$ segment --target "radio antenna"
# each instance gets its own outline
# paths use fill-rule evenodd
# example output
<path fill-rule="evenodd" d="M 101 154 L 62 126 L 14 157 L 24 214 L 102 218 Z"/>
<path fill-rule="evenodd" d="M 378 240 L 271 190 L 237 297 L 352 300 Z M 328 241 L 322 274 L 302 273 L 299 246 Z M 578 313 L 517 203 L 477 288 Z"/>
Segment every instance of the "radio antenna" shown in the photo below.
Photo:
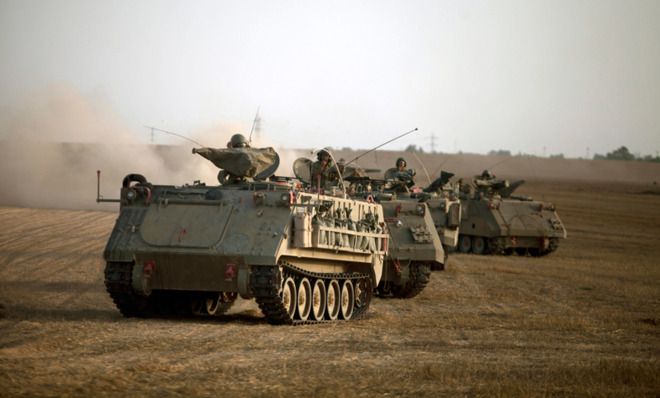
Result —
<path fill-rule="evenodd" d="M 202 147 L 206 146 L 198 142 L 183 135 L 173 132 L 165 130 L 156 127 L 150 126 L 146 126 L 146 125 L 143 127 L 151 129 L 152 135 L 153 138 L 153 132 L 156 131 L 167 134 L 175 136 L 193 143 Z"/>
<path fill-rule="evenodd" d="M 350 161 L 345 163 L 345 165 L 348 165 L 354 162 L 364 156 L 378 149 L 383 146 L 388 144 L 396 140 L 414 132 L 418 131 L 418 127 L 414 129 L 409 131 L 405 133 L 391 139 L 365 152 Z"/>
<path fill-rule="evenodd" d="M 429 185 L 432 183 L 431 179 L 427 169 L 426 168 L 424 164 L 417 154 L 416 154 L 414 150 L 410 153 L 414 156 L 418 163 L 422 168 L 427 178 Z"/>

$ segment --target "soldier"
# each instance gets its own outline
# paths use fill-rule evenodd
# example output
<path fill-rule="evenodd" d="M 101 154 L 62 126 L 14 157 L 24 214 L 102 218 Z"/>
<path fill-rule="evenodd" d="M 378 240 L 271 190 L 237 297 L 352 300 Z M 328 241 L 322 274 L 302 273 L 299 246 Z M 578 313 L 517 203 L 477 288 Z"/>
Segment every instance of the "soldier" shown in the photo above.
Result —
<path fill-rule="evenodd" d="M 404 158 L 400 157 L 396 160 L 396 168 L 398 172 L 404 172 L 406 171 L 405 168 L 407 165 L 407 163 Z"/>
<path fill-rule="evenodd" d="M 320 150 L 317 154 L 317 160 L 311 166 L 311 174 L 312 180 L 311 182 L 313 187 L 326 189 L 329 186 L 335 185 L 338 181 L 339 177 L 336 165 L 332 161 L 331 157 L 328 151 L 324 150 Z"/>
<path fill-rule="evenodd" d="M 338 162 L 337 163 L 337 168 L 339 172 L 342 176 L 346 177 L 344 173 L 346 168 L 345 162 L 346 162 L 344 158 L 340 158 Z"/>
<path fill-rule="evenodd" d="M 232 174 L 225 170 L 220 170 L 217 177 L 219 181 L 222 185 L 238 184 L 245 181 L 245 177 L 240 176 L 236 176 Z M 230 139 L 230 140 L 227 144 L 227 148 L 232 149 L 251 148 L 246 138 L 241 134 L 234 134 Z"/>
<path fill-rule="evenodd" d="M 404 158 L 401 157 L 396 160 L 395 167 L 388 169 L 385 173 L 384 178 L 387 180 L 391 180 L 400 181 L 405 183 L 406 187 L 410 188 L 415 184 L 414 180 L 414 176 L 416 175 L 415 171 L 411 169 L 406 170 L 407 163 Z"/>
<path fill-rule="evenodd" d="M 234 134 L 231 138 L 227 145 L 228 148 L 250 148 L 250 146 L 246 138 L 241 134 Z"/>
<path fill-rule="evenodd" d="M 497 194 L 501 190 L 509 187 L 509 181 L 504 179 L 498 179 L 492 172 L 488 170 L 484 170 L 480 175 L 475 176 L 474 183 L 476 187 L 482 194 L 489 195 Z"/>
<path fill-rule="evenodd" d="M 481 179 L 486 180 L 488 180 L 495 179 L 495 175 L 489 170 L 488 171 L 487 169 L 483 171 L 481 175 Z"/>

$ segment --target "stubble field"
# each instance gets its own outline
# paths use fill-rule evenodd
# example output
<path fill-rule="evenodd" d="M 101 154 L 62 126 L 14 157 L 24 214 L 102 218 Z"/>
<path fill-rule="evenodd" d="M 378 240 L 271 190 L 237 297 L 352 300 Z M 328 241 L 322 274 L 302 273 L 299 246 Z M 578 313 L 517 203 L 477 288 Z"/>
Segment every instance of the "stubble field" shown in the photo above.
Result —
<path fill-rule="evenodd" d="M 256 396 L 343 396 L 408 395 L 431 396 L 659 396 L 660 385 L 660 194 L 650 186 L 545 180 L 527 183 L 519 193 L 553 200 L 568 230 L 568 240 L 561 242 L 558 251 L 544 258 L 452 255 L 446 271 L 434 273 L 427 289 L 412 300 L 374 300 L 367 319 L 348 323 L 285 327 L 268 326 L 253 302 L 242 301 L 225 317 L 214 319 L 123 319 L 104 290 L 101 254 L 117 213 L 0 207 L 0 396 L 223 396 L 233 394 Z"/>

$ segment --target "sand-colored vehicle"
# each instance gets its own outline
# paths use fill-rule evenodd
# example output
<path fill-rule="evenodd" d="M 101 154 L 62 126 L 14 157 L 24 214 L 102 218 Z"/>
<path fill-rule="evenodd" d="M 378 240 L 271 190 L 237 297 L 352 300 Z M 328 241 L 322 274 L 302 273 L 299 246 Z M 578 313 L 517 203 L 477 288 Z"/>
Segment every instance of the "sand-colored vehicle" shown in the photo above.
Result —
<path fill-rule="evenodd" d="M 362 316 L 368 309 L 374 289 L 381 280 L 389 241 L 382 207 L 374 203 L 299 191 L 291 181 L 264 181 L 275 171 L 279 158 L 267 153 L 255 153 L 256 149 L 202 149 L 194 151 L 220 166 L 223 185 L 210 186 L 200 183 L 178 187 L 152 184 L 139 174 L 130 174 L 124 178 L 121 189 L 119 215 L 104 252 L 106 288 L 121 313 L 126 317 L 178 314 L 219 315 L 238 297 L 255 299 L 268 322 L 274 324 L 291 324 L 353 319 Z"/>
<path fill-rule="evenodd" d="M 342 171 L 343 179 L 328 189 L 336 194 L 340 192 L 352 198 L 369 203 L 379 203 L 382 207 L 390 239 L 382 277 L 376 291 L 379 297 L 412 298 L 419 294 L 429 282 L 431 269 L 442 269 L 446 256 L 428 206 L 407 188 L 407 182 L 393 179 L 385 180 L 373 179 L 357 171 L 358 167 L 348 167 Z M 313 189 L 312 166 L 311 159 L 299 158 L 294 163 L 294 172 L 297 178 Z"/>
<path fill-rule="evenodd" d="M 484 171 L 481 176 L 476 176 L 471 185 L 466 184 L 461 186 L 461 197 L 462 211 L 458 249 L 462 253 L 487 254 L 511 254 L 516 253 L 521 255 L 542 256 L 554 252 L 558 247 L 560 239 L 565 239 L 568 234 L 552 203 L 533 200 L 529 197 L 516 196 L 512 193 L 525 182 L 521 180 L 510 183 L 506 180 L 498 179 Z"/>

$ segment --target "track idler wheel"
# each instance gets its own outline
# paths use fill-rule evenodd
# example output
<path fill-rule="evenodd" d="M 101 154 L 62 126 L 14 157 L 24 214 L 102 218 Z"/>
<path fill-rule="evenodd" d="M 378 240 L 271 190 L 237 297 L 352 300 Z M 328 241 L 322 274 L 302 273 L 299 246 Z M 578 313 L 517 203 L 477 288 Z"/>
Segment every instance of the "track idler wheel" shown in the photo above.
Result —
<path fill-rule="evenodd" d="M 295 314 L 297 306 L 297 291 L 296 284 L 293 278 L 289 277 L 284 281 L 282 289 L 281 296 L 281 300 L 285 310 L 291 319 Z"/>

